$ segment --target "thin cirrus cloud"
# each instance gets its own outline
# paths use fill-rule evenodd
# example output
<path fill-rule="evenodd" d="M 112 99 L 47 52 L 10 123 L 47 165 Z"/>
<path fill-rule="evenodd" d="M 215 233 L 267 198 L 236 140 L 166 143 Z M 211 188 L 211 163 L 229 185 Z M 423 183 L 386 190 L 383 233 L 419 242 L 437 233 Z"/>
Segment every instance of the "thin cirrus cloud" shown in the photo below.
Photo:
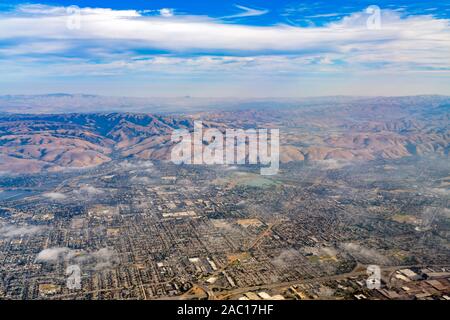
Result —
<path fill-rule="evenodd" d="M 221 18 L 224 19 L 231 19 L 249 17 L 259 16 L 267 14 L 270 10 L 264 9 L 261 10 L 257 9 L 251 8 L 236 4 L 235 7 L 241 10 L 242 12 L 236 14 L 223 17 Z"/>
<path fill-rule="evenodd" d="M 302 73 L 327 74 L 346 71 L 367 73 L 392 72 L 438 73 L 448 75 L 450 71 L 450 35 L 449 20 L 435 18 L 430 15 L 401 16 L 397 11 L 382 10 L 380 29 L 372 30 L 367 27 L 368 13 L 356 12 L 322 26 L 296 27 L 286 25 L 254 26 L 236 23 L 229 23 L 229 19 L 264 15 L 268 11 L 236 6 L 244 12 L 226 17 L 216 18 L 201 16 L 175 15 L 173 9 L 161 9 L 159 15 L 145 15 L 135 10 L 117 10 L 101 8 L 80 8 L 80 16 L 68 16 L 67 8 L 42 5 L 19 5 L 12 11 L 0 13 L 0 64 L 6 72 L 17 75 L 22 72 L 28 76 L 51 75 L 76 76 L 89 74 L 106 76 L 124 73 L 131 74 L 151 71 L 163 74 L 206 74 L 219 71 L 247 75 L 251 73 L 262 75 L 273 73 L 289 75 Z M 79 19 L 79 28 L 68 28 L 68 19 Z M 43 64 L 50 68 L 42 68 Z"/>
<path fill-rule="evenodd" d="M 174 10 L 170 8 L 163 8 L 159 10 L 160 15 L 164 17 L 170 17 L 174 16 Z"/>

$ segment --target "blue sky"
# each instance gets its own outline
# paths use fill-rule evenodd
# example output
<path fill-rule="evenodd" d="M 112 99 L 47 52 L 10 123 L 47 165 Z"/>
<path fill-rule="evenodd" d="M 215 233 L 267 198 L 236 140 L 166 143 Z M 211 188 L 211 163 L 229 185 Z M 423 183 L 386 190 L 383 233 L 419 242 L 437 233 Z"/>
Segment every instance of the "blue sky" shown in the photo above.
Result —
<path fill-rule="evenodd" d="M 61 92 L 132 96 L 190 96 L 238 97 L 350 95 L 450 94 L 450 1 L 348 1 L 134 1 L 128 1 L 8 1 L 0 3 L 0 94 L 20 94 Z"/>

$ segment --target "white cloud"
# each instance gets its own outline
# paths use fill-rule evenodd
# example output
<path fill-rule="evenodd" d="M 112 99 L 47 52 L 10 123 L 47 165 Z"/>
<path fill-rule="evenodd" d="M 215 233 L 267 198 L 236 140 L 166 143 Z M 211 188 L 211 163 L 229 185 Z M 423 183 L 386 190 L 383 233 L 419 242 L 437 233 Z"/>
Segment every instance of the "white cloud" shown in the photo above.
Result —
<path fill-rule="evenodd" d="M 271 263 L 280 268 L 292 267 L 292 266 L 296 265 L 301 258 L 300 254 L 297 250 L 293 249 L 283 249 L 278 256 L 277 256 L 271 260 Z"/>
<path fill-rule="evenodd" d="M 56 192 L 48 192 L 50 193 L 45 193 L 41 195 L 52 200 L 63 200 L 67 198 L 64 194 Z"/>
<path fill-rule="evenodd" d="M 356 12 L 344 18 L 323 26 L 295 27 L 285 25 L 263 26 L 252 26 L 233 23 L 223 17 L 218 19 L 201 16 L 173 15 L 173 9 L 166 8 L 149 15 L 133 10 L 118 10 L 94 8 L 81 8 L 81 29 L 69 30 L 66 26 L 68 18 L 66 8 L 40 5 L 20 5 L 13 12 L 0 14 L 0 41 L 11 44 L 0 47 L 0 67 L 4 73 L 19 79 L 34 79 L 38 76 L 69 77 L 83 76 L 150 75 L 202 76 L 224 74 L 249 79 L 264 77 L 272 79 L 278 76 L 292 75 L 297 76 L 340 73 L 350 77 L 349 73 L 368 75 L 364 80 L 367 86 L 378 82 L 371 74 L 393 74 L 397 76 L 414 73 L 420 77 L 423 73 L 445 75 L 450 75 L 450 35 L 449 20 L 435 18 L 429 15 L 403 17 L 396 11 L 382 10 L 381 30 L 368 30 L 366 23 L 368 16 L 365 12 Z M 244 12 L 233 16 L 253 16 L 262 14 L 266 11 L 239 6 Z M 136 53 L 161 49 L 169 54 Z M 270 88 L 277 84 L 269 83 Z"/>
<path fill-rule="evenodd" d="M 139 169 L 137 170 L 153 169 L 154 167 L 153 162 L 152 162 L 148 160 L 135 160 L 133 161 L 125 160 L 119 163 L 119 167 L 120 167 L 127 170 L 134 170 Z"/>
<path fill-rule="evenodd" d="M 115 264 L 119 262 L 119 259 L 117 254 L 114 250 L 107 248 L 102 248 L 95 252 L 91 253 L 92 258 L 96 261 L 95 269 L 97 270 L 106 269 L 111 267 Z"/>
<path fill-rule="evenodd" d="M 329 170 L 333 170 L 342 168 L 352 163 L 350 162 L 352 161 L 341 160 L 331 159 L 328 159 L 324 160 L 319 160 L 312 162 L 315 164 L 319 166 L 324 169 Z"/>
<path fill-rule="evenodd" d="M 54 247 L 50 248 L 46 248 L 39 253 L 36 258 L 36 262 L 53 264 L 58 262 L 65 261 L 72 263 L 82 264 L 84 268 L 91 267 L 95 270 L 98 270 L 112 267 L 115 264 L 119 262 L 119 259 L 116 251 L 109 248 L 102 248 L 98 250 L 90 252 L 82 250 L 76 250 L 65 247 Z"/>
<path fill-rule="evenodd" d="M 344 54 L 363 52 L 367 54 L 390 49 L 395 50 L 397 56 L 415 58 L 417 52 L 432 48 L 433 52 L 450 49 L 450 33 L 448 20 L 439 20 L 429 16 L 414 16 L 401 19 L 397 13 L 388 10 L 383 11 L 381 30 L 368 30 L 366 26 L 367 15 L 363 13 L 356 13 L 341 20 L 323 27 L 310 27 L 306 28 L 285 26 L 281 25 L 268 27 L 227 24 L 210 18 L 189 16 L 163 18 L 155 16 L 141 16 L 139 12 L 131 10 L 118 10 L 85 8 L 81 9 L 81 30 L 70 30 L 65 28 L 68 17 L 63 7 L 28 6 L 22 5 L 16 13 L 26 12 L 28 14 L 4 14 L 0 16 L 0 39 L 15 39 L 21 46 L 31 39 L 45 41 L 59 41 L 80 50 L 96 47 L 104 48 L 110 46 L 121 49 L 148 48 L 182 51 L 216 51 L 265 53 L 278 51 L 296 53 L 315 52 L 332 52 Z M 77 48 L 78 40 L 83 40 L 83 48 Z M 430 53 L 430 57 L 437 55 Z"/>
<path fill-rule="evenodd" d="M 104 192 L 103 190 L 90 185 L 82 185 L 78 190 L 74 190 L 74 193 L 80 196 L 87 197 L 93 196 L 97 196 L 105 193 Z"/>
<path fill-rule="evenodd" d="M 43 250 L 37 255 L 36 260 L 38 262 L 43 262 L 52 263 L 57 262 L 60 260 L 64 260 L 73 255 L 71 249 L 64 247 L 55 247 L 51 248 L 48 248 Z"/>
<path fill-rule="evenodd" d="M 19 225 L 5 224 L 7 225 L 0 226 L 0 238 L 6 238 L 6 239 L 27 235 L 31 235 L 39 233 L 46 229 L 42 226 L 23 225 Z"/>
<path fill-rule="evenodd" d="M 260 10 L 247 7 L 240 5 L 236 5 L 234 6 L 243 11 L 243 12 L 236 14 L 228 16 L 223 17 L 222 19 L 242 18 L 245 17 L 259 16 L 263 15 L 269 12 L 268 10 Z"/>
<path fill-rule="evenodd" d="M 359 244 L 350 242 L 348 243 L 344 243 L 342 244 L 342 248 L 349 253 L 357 258 L 359 258 L 370 261 L 374 263 L 386 265 L 387 264 L 389 264 L 389 259 L 374 249 L 365 247 Z"/>
<path fill-rule="evenodd" d="M 160 15 L 164 17 L 170 17 L 174 16 L 174 10 L 170 8 L 164 8 L 159 10 Z"/>

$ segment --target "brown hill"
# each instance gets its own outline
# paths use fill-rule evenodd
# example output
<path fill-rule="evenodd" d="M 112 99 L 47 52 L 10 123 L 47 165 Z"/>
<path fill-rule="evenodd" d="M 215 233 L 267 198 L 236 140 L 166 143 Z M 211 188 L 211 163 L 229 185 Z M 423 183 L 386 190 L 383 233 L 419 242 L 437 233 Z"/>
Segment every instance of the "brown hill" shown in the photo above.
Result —
<path fill-rule="evenodd" d="M 204 112 L 187 116 L 168 116 L 148 114 L 113 113 L 28 115 L 0 114 L 0 172 L 38 172 L 44 170 L 61 170 L 65 168 L 80 168 L 94 166 L 116 159 L 134 157 L 142 159 L 168 160 L 173 143 L 169 140 L 173 129 L 192 129 L 194 120 L 202 120 L 206 127 L 216 127 L 223 131 L 227 128 L 279 128 L 281 136 L 280 160 L 284 162 L 330 160 L 371 160 L 379 158 L 390 159 L 431 154 L 447 157 L 450 149 L 449 113 L 450 99 L 420 98 L 416 99 L 404 97 L 366 100 L 358 102 L 352 101 L 335 105 L 293 106 L 282 109 L 267 108 L 214 112 Z"/>

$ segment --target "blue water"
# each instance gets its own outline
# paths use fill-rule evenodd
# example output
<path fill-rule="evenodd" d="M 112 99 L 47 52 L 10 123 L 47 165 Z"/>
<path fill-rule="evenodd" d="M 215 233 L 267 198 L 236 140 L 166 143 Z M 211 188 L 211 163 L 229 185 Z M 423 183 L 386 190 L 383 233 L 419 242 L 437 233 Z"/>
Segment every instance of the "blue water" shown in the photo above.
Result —
<path fill-rule="evenodd" d="M 0 191 L 0 201 L 12 200 L 16 200 L 30 196 L 31 196 L 37 193 L 37 192 L 26 190 L 12 190 L 8 191 Z"/>

